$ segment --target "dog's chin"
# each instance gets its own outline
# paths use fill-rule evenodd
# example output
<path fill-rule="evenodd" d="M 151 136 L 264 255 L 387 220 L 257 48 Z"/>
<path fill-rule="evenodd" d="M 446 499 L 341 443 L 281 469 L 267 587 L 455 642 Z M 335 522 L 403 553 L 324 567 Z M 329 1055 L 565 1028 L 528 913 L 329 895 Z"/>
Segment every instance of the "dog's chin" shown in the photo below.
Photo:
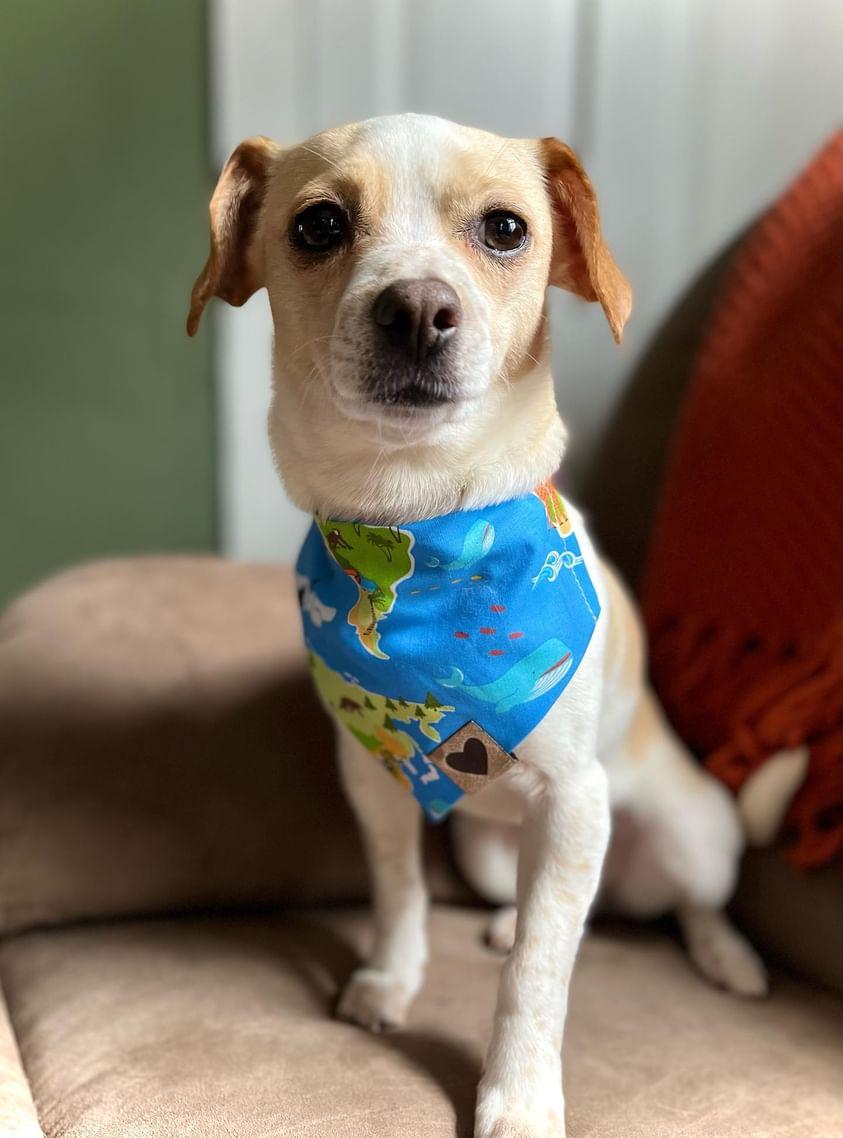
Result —
<path fill-rule="evenodd" d="M 403 393 L 386 395 L 376 393 L 347 396 L 336 391 L 335 396 L 338 408 L 345 418 L 357 423 L 374 425 L 377 429 L 378 442 L 383 445 L 400 447 L 415 444 L 440 442 L 451 428 L 464 421 L 476 406 L 479 397 L 458 394 L 434 398 L 425 390 L 408 388 Z"/>

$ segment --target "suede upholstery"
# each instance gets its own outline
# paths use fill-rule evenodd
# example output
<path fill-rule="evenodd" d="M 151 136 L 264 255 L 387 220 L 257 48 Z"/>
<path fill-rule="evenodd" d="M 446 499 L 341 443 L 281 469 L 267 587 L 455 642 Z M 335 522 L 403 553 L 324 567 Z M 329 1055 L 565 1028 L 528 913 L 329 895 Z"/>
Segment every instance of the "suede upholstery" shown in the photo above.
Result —
<path fill-rule="evenodd" d="M 490 1025 L 500 960 L 481 946 L 482 915 L 449 906 L 431 916 L 433 955 L 428 983 L 405 1031 L 377 1037 L 331 1019 L 332 1002 L 367 940 L 365 913 L 359 910 L 312 911 L 292 916 L 153 920 L 30 933 L 7 940 L 0 953 L 0 964 L 44 1132 L 64 1138 L 279 1136 L 286 1138 L 401 1138 L 470 1136 L 474 1093 Z M 571 1138 L 724 1138 L 732 1135 L 787 1138 L 839 1138 L 843 1124 L 839 1079 L 839 1006 L 831 997 L 811 996 L 792 980 L 779 980 L 774 999 L 758 1005 L 714 992 L 692 973 L 678 946 L 660 933 L 617 929 L 590 935 L 576 969 L 566 1044 L 569 1117 Z"/>
<path fill-rule="evenodd" d="M 0 990 L 0 1134 L 7 1138 L 40 1138 L 43 1133 L 40 1127 L 27 1076 L 24 1070 L 17 1042 L 2 992 Z"/>
<path fill-rule="evenodd" d="M 332 757 L 332 732 L 305 672 L 298 608 L 290 570 L 228 564 L 216 558 L 147 558 L 99 563 L 65 573 L 19 599 L 0 622 L 0 932 L 58 921 L 224 905 L 256 905 L 359 899 L 366 895 L 366 873 L 357 833 L 339 787 Z M 445 899 L 468 896 L 446 865 L 442 831 L 432 833 L 435 890 Z"/>

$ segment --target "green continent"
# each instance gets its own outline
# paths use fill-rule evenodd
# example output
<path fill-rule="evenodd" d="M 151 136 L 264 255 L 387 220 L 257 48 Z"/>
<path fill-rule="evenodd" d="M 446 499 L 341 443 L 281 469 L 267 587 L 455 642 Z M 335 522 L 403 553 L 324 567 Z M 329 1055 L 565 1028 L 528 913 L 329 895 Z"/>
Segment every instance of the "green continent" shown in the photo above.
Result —
<path fill-rule="evenodd" d="M 413 574 L 412 536 L 395 527 L 375 527 L 349 522 L 318 518 L 317 523 L 330 555 L 357 586 L 358 597 L 348 614 L 348 622 L 355 630 L 362 646 L 377 658 L 388 658 L 379 646 L 380 635 L 376 626 L 392 609 L 396 600 L 397 586 Z"/>
<path fill-rule="evenodd" d="M 406 701 L 369 691 L 356 684 L 351 683 L 331 668 L 315 653 L 310 653 L 312 674 L 320 697 L 338 719 L 358 740 L 363 746 L 384 761 L 392 773 L 399 774 L 397 767 L 401 761 L 412 758 L 419 748 L 409 733 L 400 729 L 399 724 L 417 723 L 421 733 L 436 743 L 442 742 L 435 725 L 455 708 L 437 703 L 435 707 Z"/>

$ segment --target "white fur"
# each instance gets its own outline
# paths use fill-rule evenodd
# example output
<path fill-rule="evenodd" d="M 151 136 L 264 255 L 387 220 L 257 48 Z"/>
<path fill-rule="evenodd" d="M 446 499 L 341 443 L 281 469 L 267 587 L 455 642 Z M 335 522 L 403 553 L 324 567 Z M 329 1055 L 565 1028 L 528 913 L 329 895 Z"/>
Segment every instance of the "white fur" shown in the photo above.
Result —
<path fill-rule="evenodd" d="M 321 135 L 303 148 L 333 169 L 369 170 L 386 184 L 376 236 L 361 242 L 324 343 L 316 345 L 306 375 L 300 360 L 312 343 L 298 343 L 298 287 L 266 219 L 262 255 L 276 324 L 275 391 L 269 426 L 274 452 L 289 493 L 305 509 L 393 524 L 498 502 L 529 491 L 553 474 L 562 457 L 566 434 L 555 408 L 542 303 L 550 266 L 551 208 L 535 143 L 502 139 L 421 116 L 400 116 Z M 670 729 L 644 677 L 643 639 L 633 607 L 613 576 L 601 564 L 573 510 L 584 557 L 600 597 L 602 613 L 584 661 L 548 715 L 520 746 L 517 769 L 477 796 L 463 798 L 454 824 L 457 856 L 468 879 L 495 904 L 518 905 L 498 916 L 489 933 L 498 948 L 512 948 L 502 970 L 494 1027 L 478 1097 L 475 1138 L 560 1138 L 565 1131 L 560 1054 L 571 973 L 586 918 L 598 889 L 610 832 L 610 807 L 618 820 L 616 843 L 604 876 L 604 898 L 624 911 L 645 915 L 677 909 L 693 956 L 708 976 L 740 992 L 759 992 L 764 982 L 762 966 L 720 913 L 733 888 L 742 841 L 735 808 L 723 788 L 702 772 Z M 339 1014 L 374 1030 L 401 1023 L 422 982 L 426 957 L 426 899 L 419 846 L 420 817 L 414 801 L 349 734 L 339 730 L 340 764 L 348 795 L 360 822 L 371 867 L 375 920 L 375 944 L 368 964 L 352 977 L 340 1000 Z M 460 401 L 435 411 L 396 414 L 368 403 L 360 372 L 373 350 L 366 311 L 377 291 L 395 278 L 434 274 L 458 289 L 466 314 L 460 329 Z M 460 183 L 460 163 L 480 155 L 479 172 L 507 170 L 529 215 L 535 243 L 530 264 L 504 302 L 448 231 L 440 201 L 443 180 Z M 529 362 L 513 380 L 502 364 L 520 330 L 530 336 Z M 264 213 L 287 201 L 281 188 L 269 187 Z M 565 263 L 553 271 L 565 281 Z"/>
<path fill-rule="evenodd" d="M 783 750 L 771 756 L 744 783 L 738 796 L 738 805 L 749 844 L 759 847 L 771 845 L 775 839 L 791 801 L 806 777 L 810 759 L 808 748 L 802 746 Z"/>

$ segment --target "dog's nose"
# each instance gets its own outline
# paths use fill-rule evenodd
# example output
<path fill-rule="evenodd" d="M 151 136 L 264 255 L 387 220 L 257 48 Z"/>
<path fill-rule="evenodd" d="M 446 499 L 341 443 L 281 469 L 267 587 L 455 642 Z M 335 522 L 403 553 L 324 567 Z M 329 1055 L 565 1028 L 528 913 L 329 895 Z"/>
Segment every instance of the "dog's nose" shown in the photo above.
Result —
<path fill-rule="evenodd" d="M 384 289 L 376 299 L 373 313 L 375 321 L 393 346 L 419 363 L 441 348 L 453 337 L 460 322 L 462 313 L 459 297 L 451 286 L 439 279 L 407 279 L 394 282 Z"/>

